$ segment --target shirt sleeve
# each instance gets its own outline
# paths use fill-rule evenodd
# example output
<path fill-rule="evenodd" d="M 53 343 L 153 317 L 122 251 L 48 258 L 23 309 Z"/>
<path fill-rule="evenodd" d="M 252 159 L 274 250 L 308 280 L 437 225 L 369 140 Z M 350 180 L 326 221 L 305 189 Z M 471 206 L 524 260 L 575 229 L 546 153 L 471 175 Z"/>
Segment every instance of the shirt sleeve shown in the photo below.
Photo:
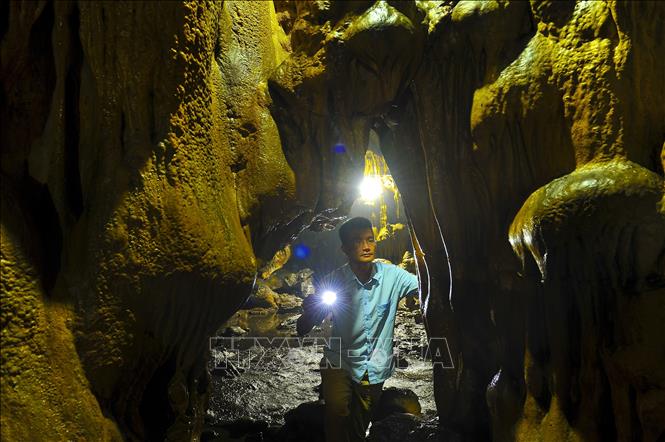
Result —
<path fill-rule="evenodd" d="M 405 297 L 411 295 L 417 295 L 419 286 L 417 276 L 399 267 L 395 266 L 397 274 L 397 285 L 399 288 L 399 298 L 400 300 Z"/>

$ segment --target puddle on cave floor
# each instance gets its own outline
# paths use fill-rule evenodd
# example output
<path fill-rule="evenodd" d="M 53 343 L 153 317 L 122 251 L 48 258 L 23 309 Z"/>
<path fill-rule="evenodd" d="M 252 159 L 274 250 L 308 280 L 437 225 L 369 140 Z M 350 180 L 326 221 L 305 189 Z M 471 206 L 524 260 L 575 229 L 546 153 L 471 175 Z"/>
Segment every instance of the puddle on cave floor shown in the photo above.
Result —
<path fill-rule="evenodd" d="M 204 440 L 282 440 L 283 435 L 273 439 L 264 435 L 269 434 L 276 435 L 285 422 L 285 414 L 304 403 L 311 403 L 319 399 L 318 387 L 320 383 L 319 364 L 322 354 L 321 348 L 313 345 L 298 345 L 296 337 L 295 322 L 300 313 L 271 313 L 258 314 L 250 309 L 238 313 L 221 328 L 241 327 L 248 332 L 240 337 L 233 338 L 236 347 L 243 347 L 241 351 L 230 351 L 230 338 L 214 341 L 212 355 L 212 390 L 206 419 L 208 431 L 217 437 L 204 437 Z M 419 398 L 424 421 L 431 421 L 436 415 L 433 395 L 432 372 L 431 362 L 423 359 L 421 355 L 426 336 L 423 325 L 415 322 L 418 312 L 399 308 L 395 332 L 396 345 L 407 364 L 406 368 L 397 368 L 393 376 L 384 383 L 384 389 L 390 387 L 407 388 L 413 391 Z M 309 336 L 324 339 L 329 332 L 330 324 L 326 320 L 321 327 L 316 327 Z M 223 361 L 232 361 L 237 371 Z M 259 344 L 248 349 L 251 343 Z M 283 338 L 292 338 L 285 343 Z"/>

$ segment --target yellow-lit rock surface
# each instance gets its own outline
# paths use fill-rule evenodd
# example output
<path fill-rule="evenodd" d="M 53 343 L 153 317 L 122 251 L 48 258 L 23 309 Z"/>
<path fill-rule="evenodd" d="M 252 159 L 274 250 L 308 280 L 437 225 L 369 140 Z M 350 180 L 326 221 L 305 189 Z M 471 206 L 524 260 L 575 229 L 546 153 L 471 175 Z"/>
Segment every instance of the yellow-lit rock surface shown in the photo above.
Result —
<path fill-rule="evenodd" d="M 72 322 L 75 316 L 71 306 L 53 302 L 46 297 L 34 259 L 40 257 L 32 241 L 29 220 L 24 216 L 20 203 L 13 192 L 5 188 L 2 193 L 0 242 L 2 314 L 2 351 L 0 419 L 3 440 L 117 440 L 124 440 L 114 422 L 103 415 L 79 360 L 74 344 Z"/>
<path fill-rule="evenodd" d="M 200 431 L 207 404 L 208 373 L 205 369 L 210 336 L 243 304 L 253 285 L 257 269 L 322 210 L 315 200 L 296 201 L 297 193 L 319 179 L 305 170 L 298 181 L 283 152 L 279 131 L 269 110 L 268 77 L 285 58 L 289 45 L 271 2 L 12 2 L 6 6 L 8 25 L 3 28 L 2 59 L 3 324 L 2 439 L 110 439 L 119 433 L 130 439 L 193 439 Z M 318 156 L 315 145 L 301 151 L 303 156 Z M 25 223 L 15 207 L 23 206 Z"/>
<path fill-rule="evenodd" d="M 420 303 L 430 337 L 446 337 L 456 368 L 434 367 L 435 396 L 442 425 L 473 440 L 656 440 L 665 433 L 665 344 L 662 335 L 665 307 L 665 139 L 665 8 L 659 2 L 556 2 L 392 1 L 60 2 L 7 2 L 0 34 L 2 201 L 2 439 L 195 439 L 200 432 L 207 403 L 208 375 L 205 368 L 209 338 L 247 299 L 259 269 L 307 225 L 320 229 L 350 209 L 371 130 L 377 133 L 409 219 L 422 291 Z"/>

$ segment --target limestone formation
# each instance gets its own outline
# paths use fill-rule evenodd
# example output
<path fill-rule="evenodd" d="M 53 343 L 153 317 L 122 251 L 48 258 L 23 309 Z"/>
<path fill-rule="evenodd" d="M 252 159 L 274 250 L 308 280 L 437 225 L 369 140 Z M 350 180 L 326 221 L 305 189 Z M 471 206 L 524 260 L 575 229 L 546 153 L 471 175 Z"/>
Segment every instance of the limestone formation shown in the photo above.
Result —
<path fill-rule="evenodd" d="M 205 370 L 210 336 L 241 306 L 251 291 L 258 267 L 330 204 L 319 204 L 318 194 L 333 193 L 315 175 L 288 163 L 271 111 L 267 79 L 286 56 L 289 45 L 270 2 L 62 2 L 3 2 L 1 35 L 2 125 L 0 144 L 2 148 L 2 439 L 65 439 L 73 435 L 86 439 L 193 439 L 200 433 L 207 402 L 208 376 Z M 317 158 L 320 145 L 298 146 L 298 156 Z M 300 199 L 313 189 L 318 193 Z"/>
<path fill-rule="evenodd" d="M 665 434 L 665 183 L 665 8 L 660 2 L 572 1 L 273 1 L 202 2 L 5 1 L 0 9 L 2 308 L 1 430 L 2 440 L 48 440 L 195 439 L 201 431 L 209 387 L 206 366 L 208 338 L 247 300 L 259 270 L 303 228 L 326 229 L 351 207 L 371 132 L 377 134 L 409 219 L 421 288 L 421 304 L 429 337 L 446 337 L 455 369 L 434 365 L 434 388 L 441 425 L 469 440 L 657 440 Z"/>

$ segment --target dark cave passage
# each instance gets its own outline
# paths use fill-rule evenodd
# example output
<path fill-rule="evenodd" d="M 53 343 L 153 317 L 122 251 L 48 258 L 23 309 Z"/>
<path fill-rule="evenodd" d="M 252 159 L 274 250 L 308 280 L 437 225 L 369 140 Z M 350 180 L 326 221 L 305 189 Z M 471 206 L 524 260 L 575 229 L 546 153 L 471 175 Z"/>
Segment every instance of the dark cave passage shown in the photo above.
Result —
<path fill-rule="evenodd" d="M 211 337 L 211 357 L 212 389 L 202 441 L 248 440 L 284 441 L 291 440 L 324 441 L 323 416 L 325 404 L 322 394 L 319 363 L 323 354 L 322 348 L 330 342 L 332 324 L 330 315 L 305 337 L 297 338 L 296 321 L 302 312 L 302 300 L 315 292 L 326 275 L 345 264 L 348 259 L 341 250 L 338 232 L 340 224 L 329 230 L 317 231 L 305 230 L 285 249 L 278 252 L 272 260 L 263 267 L 254 289 L 244 306 Z M 368 432 L 369 440 L 419 441 L 440 433 L 433 393 L 432 362 L 418 297 L 402 299 L 397 310 L 394 342 L 395 374 L 384 383 L 382 398 Z M 416 268 L 407 220 L 398 190 L 382 155 L 378 135 L 371 131 L 365 158 L 365 175 L 357 184 L 357 197 L 349 212 L 348 218 L 361 216 L 371 220 L 378 243 L 376 259 L 394 263 L 415 274 Z M 334 147 L 339 155 L 345 152 L 344 145 Z"/>

